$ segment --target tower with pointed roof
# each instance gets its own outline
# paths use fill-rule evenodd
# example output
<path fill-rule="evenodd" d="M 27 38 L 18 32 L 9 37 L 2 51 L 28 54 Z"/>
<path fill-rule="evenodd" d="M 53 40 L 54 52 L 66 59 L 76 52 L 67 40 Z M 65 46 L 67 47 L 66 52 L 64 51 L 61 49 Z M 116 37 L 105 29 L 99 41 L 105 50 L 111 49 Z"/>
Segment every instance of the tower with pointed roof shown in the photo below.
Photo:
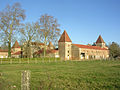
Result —
<path fill-rule="evenodd" d="M 70 60 L 72 56 L 71 57 L 72 53 L 72 49 L 71 51 L 72 43 L 72 42 L 68 35 L 66 31 L 64 29 L 64 31 L 60 38 L 58 42 L 59 48 L 59 55 L 61 59 L 66 60 Z"/>
<path fill-rule="evenodd" d="M 51 43 L 53 42 L 49 42 L 48 47 L 50 49 L 54 49 L 55 48 L 53 44 Z"/>
<path fill-rule="evenodd" d="M 101 36 L 100 34 L 96 42 L 96 46 L 100 46 L 102 48 L 106 48 L 105 43 L 102 37 Z"/>
<path fill-rule="evenodd" d="M 21 51 L 21 48 L 18 42 L 17 43 L 17 39 L 12 47 L 12 51 L 15 52 Z"/>

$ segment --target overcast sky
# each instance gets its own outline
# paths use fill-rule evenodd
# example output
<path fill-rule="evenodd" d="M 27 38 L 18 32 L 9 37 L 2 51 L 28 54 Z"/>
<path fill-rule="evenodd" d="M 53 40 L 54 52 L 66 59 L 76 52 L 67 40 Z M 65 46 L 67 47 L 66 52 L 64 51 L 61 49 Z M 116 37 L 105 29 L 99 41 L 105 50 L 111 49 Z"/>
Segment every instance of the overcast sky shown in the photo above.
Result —
<path fill-rule="evenodd" d="M 34 22 L 38 20 L 42 14 L 46 14 L 54 16 L 56 19 L 57 17 L 58 22 L 60 25 L 61 33 L 65 30 L 66 30 L 71 39 L 73 43 L 80 44 L 86 44 L 90 43 L 91 44 L 96 41 L 99 35 L 101 35 L 106 43 L 113 42 L 113 41 L 119 43 L 120 45 L 120 0 L 0 0 L 0 11 L 2 11 L 2 9 L 6 7 L 6 5 L 10 4 L 11 5 L 16 2 L 19 2 L 21 5 L 24 10 L 25 8 L 26 14 L 26 20 L 23 22 Z"/>

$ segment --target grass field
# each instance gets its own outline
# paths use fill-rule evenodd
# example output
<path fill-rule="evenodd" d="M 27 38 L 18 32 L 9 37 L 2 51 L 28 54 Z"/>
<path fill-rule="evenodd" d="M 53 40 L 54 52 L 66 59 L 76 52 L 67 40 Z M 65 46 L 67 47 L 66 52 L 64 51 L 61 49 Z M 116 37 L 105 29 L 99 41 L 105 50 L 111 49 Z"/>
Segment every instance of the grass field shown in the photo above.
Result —
<path fill-rule="evenodd" d="M 24 63 L 21 64 L 17 63 L 12 64 L 6 63 L 0 64 L 0 90 L 20 90 L 21 86 L 21 72 L 24 70 L 30 70 L 31 74 L 30 83 L 30 89 L 33 90 L 78 90 L 85 89 L 83 90 L 90 89 L 114 89 L 120 89 L 120 60 L 111 60 L 107 61 L 103 60 L 99 60 L 95 61 L 91 60 L 89 61 L 68 61 L 50 62 L 28 63 L 30 64 Z"/>

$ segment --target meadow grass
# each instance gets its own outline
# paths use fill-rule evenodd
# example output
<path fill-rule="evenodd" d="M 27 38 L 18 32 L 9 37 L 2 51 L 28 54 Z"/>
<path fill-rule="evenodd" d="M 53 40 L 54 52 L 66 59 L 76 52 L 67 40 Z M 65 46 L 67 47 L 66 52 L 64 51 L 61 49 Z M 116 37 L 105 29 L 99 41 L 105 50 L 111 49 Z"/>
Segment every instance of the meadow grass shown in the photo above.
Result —
<path fill-rule="evenodd" d="M 24 63 L 18 64 L 20 63 L 15 63 L 11 64 L 7 63 L 0 64 L 0 90 L 20 90 L 21 88 L 21 72 L 24 70 L 30 70 L 31 74 L 30 81 L 30 89 L 33 90 L 69 90 L 94 89 L 117 89 L 119 90 L 120 88 L 120 60 L 98 60 L 80 61 L 59 61 L 55 62 L 55 61 L 48 62 L 44 62 L 34 63 L 34 60 L 33 60 L 28 64 L 29 63 Z"/>

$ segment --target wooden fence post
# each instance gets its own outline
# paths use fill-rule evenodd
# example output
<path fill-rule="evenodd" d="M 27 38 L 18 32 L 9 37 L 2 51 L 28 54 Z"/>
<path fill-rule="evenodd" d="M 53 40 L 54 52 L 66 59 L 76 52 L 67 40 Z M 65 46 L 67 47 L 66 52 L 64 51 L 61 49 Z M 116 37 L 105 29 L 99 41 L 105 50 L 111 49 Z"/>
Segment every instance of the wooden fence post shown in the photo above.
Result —
<path fill-rule="evenodd" d="M 37 63 L 37 58 L 35 58 L 35 63 Z"/>
<path fill-rule="evenodd" d="M 21 76 L 21 90 L 30 90 L 29 83 L 30 85 L 29 81 L 30 83 L 30 71 L 28 70 L 24 70 L 26 71 L 22 71 Z"/>
<path fill-rule="evenodd" d="M 55 58 L 55 63 L 56 61 L 56 56 Z"/>
<path fill-rule="evenodd" d="M 21 58 L 18 58 L 19 63 L 21 63 Z"/>
<path fill-rule="evenodd" d="M 49 63 L 50 61 L 50 55 L 49 57 Z"/>
<path fill-rule="evenodd" d="M 2 57 L 1 59 L 1 65 L 2 63 Z"/>
<path fill-rule="evenodd" d="M 61 57 L 60 59 L 61 63 L 63 61 Z"/>
<path fill-rule="evenodd" d="M 44 55 L 42 58 L 43 64 L 44 62 Z"/>
<path fill-rule="evenodd" d="M 29 63 L 29 59 L 31 58 L 28 58 L 28 65 Z"/>
<path fill-rule="evenodd" d="M 12 59 L 10 57 L 10 64 L 12 64 Z"/>

